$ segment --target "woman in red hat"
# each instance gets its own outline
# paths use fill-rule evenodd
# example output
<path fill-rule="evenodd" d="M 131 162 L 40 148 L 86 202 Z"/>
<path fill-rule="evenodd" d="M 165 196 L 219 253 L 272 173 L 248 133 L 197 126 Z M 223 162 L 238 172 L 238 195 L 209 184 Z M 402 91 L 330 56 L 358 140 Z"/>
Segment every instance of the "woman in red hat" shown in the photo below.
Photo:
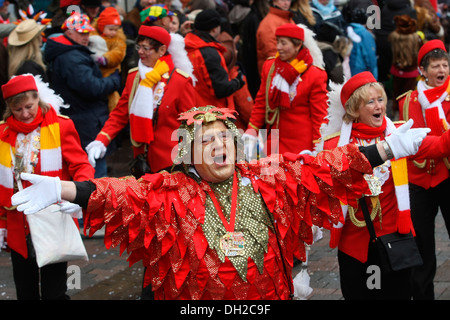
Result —
<path fill-rule="evenodd" d="M 130 126 L 130 137 L 132 142 L 134 157 L 143 160 L 136 162 L 147 166 L 148 172 L 156 172 L 168 168 L 172 165 L 172 152 L 177 143 L 177 138 L 173 139 L 173 134 L 178 127 L 177 115 L 195 105 L 195 95 L 192 77 L 192 65 L 187 57 L 182 36 L 174 34 L 169 34 L 163 27 L 142 25 L 139 30 L 139 34 L 136 41 L 136 47 L 139 57 L 138 67 L 130 70 L 127 79 L 126 84 L 118 103 L 111 112 L 108 119 L 94 141 L 86 147 L 91 164 L 95 166 L 96 159 L 104 156 L 107 147 L 110 143 L 129 122 Z M 132 173 L 139 176 L 146 172 Z"/>
<path fill-rule="evenodd" d="M 257 155 L 250 150 L 256 142 L 256 137 L 261 129 L 267 130 L 267 143 L 264 149 L 265 154 L 291 152 L 298 153 L 304 150 L 312 150 L 314 146 L 314 141 L 320 138 L 319 129 L 327 113 L 327 73 L 321 66 L 320 57 L 314 53 L 316 48 L 314 41 L 310 41 L 310 31 L 293 24 L 284 24 L 276 29 L 277 45 L 277 54 L 275 58 L 266 60 L 263 66 L 261 85 L 256 97 L 249 125 L 246 131 L 245 139 L 249 139 L 248 152 L 249 159 Z"/>
<path fill-rule="evenodd" d="M 317 146 L 316 151 L 327 150 L 350 144 L 361 146 L 367 146 L 380 142 L 388 146 L 395 152 L 396 146 L 390 140 L 398 125 L 392 122 L 386 115 L 387 96 L 384 89 L 370 72 L 362 72 L 352 77 L 343 85 L 333 85 L 330 96 L 329 122 L 321 128 L 323 139 Z M 411 299 L 410 276 L 411 268 L 381 275 L 381 288 L 369 288 L 367 284 L 373 274 L 368 268 L 373 265 L 380 265 L 380 260 L 376 250 L 370 244 L 370 235 L 360 206 L 342 205 L 345 219 L 331 228 L 330 246 L 338 248 L 341 289 L 345 299 Z M 396 157 L 373 169 L 373 174 L 366 174 L 366 179 L 373 188 L 365 198 L 377 237 L 398 231 L 402 234 L 414 233 L 414 228 L 411 222 L 408 183 L 407 158 Z M 422 159 L 426 157 L 437 157 L 450 154 L 450 133 L 442 137 L 426 137 L 411 159 Z M 404 125 L 412 126 L 412 120 Z"/>
<path fill-rule="evenodd" d="M 412 275 L 413 295 L 414 299 L 434 299 L 434 278 L 436 271 L 435 234 L 435 217 L 440 209 L 449 233 L 450 231 L 450 204 L 447 199 L 450 192 L 450 163 L 448 157 L 431 157 L 421 161 L 408 161 L 408 167 L 411 197 L 411 212 L 414 226 L 416 230 L 418 243 L 424 262 L 424 266 L 414 269 Z M 449 57 L 443 42 L 439 40 L 431 40 L 424 44 L 419 51 L 418 58 L 418 65 L 422 76 L 417 83 L 417 90 L 408 92 L 399 98 L 399 118 L 403 120 L 414 119 L 414 127 L 427 127 L 431 129 L 429 135 L 440 136 L 448 130 L 448 124 L 450 120 L 450 96 Z"/>
<path fill-rule="evenodd" d="M 2 93 L 7 105 L 4 120 L 0 125 L 0 247 L 11 252 L 14 279 L 16 287 L 17 299 L 66 299 L 67 263 L 59 263 L 47 265 L 39 269 L 30 243 L 30 234 L 27 222 L 24 215 L 11 205 L 11 197 L 21 186 L 26 187 L 28 183 L 19 179 L 21 172 L 32 173 L 77 181 L 94 178 L 94 169 L 89 163 L 85 151 L 81 148 L 79 136 L 72 121 L 66 117 L 58 114 L 57 110 L 64 105 L 62 101 L 38 76 L 27 74 L 13 77 L 8 83 L 2 86 Z M 65 203 L 62 211 L 71 208 L 71 203 Z M 76 211 L 81 215 L 81 208 L 72 208 Z M 45 192 L 38 197 L 46 197 Z"/>

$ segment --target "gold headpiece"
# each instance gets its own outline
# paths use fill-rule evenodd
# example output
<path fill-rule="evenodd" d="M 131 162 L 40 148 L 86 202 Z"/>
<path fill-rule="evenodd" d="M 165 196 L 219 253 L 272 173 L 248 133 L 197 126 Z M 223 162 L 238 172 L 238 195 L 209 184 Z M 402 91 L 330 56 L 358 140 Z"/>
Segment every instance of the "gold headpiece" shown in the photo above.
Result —
<path fill-rule="evenodd" d="M 178 130 L 179 143 L 178 144 L 178 152 L 177 156 L 174 160 L 174 165 L 184 164 L 185 166 L 189 166 L 192 160 L 191 157 L 192 142 L 194 141 L 195 134 L 202 125 L 205 125 L 218 120 L 222 121 L 231 132 L 235 140 L 237 152 L 237 156 L 236 158 L 238 162 L 245 159 L 243 145 L 241 139 L 242 135 L 238 128 L 235 125 L 232 120 L 236 120 L 237 111 L 226 108 L 219 108 L 208 105 L 210 106 L 199 107 L 195 107 L 181 114 L 178 119 L 182 122 Z"/>

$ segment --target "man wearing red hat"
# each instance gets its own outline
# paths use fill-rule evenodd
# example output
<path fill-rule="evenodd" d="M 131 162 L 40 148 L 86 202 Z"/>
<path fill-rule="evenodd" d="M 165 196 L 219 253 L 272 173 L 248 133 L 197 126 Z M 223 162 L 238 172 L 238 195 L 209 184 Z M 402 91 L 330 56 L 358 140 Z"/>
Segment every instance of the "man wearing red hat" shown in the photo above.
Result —
<path fill-rule="evenodd" d="M 433 282 L 436 271 L 435 236 L 435 218 L 440 208 L 440 210 L 445 221 L 448 233 L 450 230 L 450 206 L 447 198 L 450 193 L 450 176 L 449 172 L 450 166 L 449 158 L 438 158 L 419 161 L 409 161 L 408 165 L 411 199 L 411 213 L 420 251 L 425 264 L 412 272 L 413 299 L 434 299 L 434 286 Z M 443 42 L 439 40 L 431 40 L 424 44 L 418 52 L 418 64 L 422 77 L 418 82 L 416 91 L 410 91 L 399 97 L 399 117 L 403 120 L 414 119 L 414 127 L 427 127 L 431 129 L 429 135 L 440 136 L 448 130 L 448 124 L 450 120 L 450 98 L 449 57 Z"/>
<path fill-rule="evenodd" d="M 121 80 L 118 72 L 108 77 L 103 77 L 99 67 L 91 56 L 91 52 L 87 46 L 89 42 L 89 33 L 94 30 L 90 23 L 89 18 L 83 14 L 75 13 L 66 19 L 62 27 L 64 34 L 48 40 L 45 49 L 44 55 L 48 66 L 50 83 L 52 87 L 64 100 L 70 107 L 61 111 L 73 120 L 80 137 L 83 149 L 93 140 L 104 124 L 109 115 L 108 104 L 108 94 L 121 89 Z M 96 166 L 96 177 L 106 176 L 106 160 L 102 159 Z"/>

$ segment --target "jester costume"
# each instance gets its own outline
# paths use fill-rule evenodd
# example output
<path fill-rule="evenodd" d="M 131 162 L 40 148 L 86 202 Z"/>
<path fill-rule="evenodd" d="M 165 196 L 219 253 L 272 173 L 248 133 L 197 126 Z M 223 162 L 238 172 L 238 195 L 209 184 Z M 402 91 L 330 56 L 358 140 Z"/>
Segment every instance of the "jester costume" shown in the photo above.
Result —
<path fill-rule="evenodd" d="M 220 109 L 209 106 L 191 110 L 180 117 L 182 124 L 180 128 L 188 132 L 180 143 L 178 156 L 174 162 L 177 166 L 170 173 L 165 171 L 155 174 L 148 174 L 137 180 L 130 177 L 120 179 L 106 178 L 89 181 L 83 185 L 77 183 L 77 203 L 86 207 L 85 227 L 92 234 L 105 225 L 105 247 L 120 246 L 121 252 L 128 251 L 130 265 L 142 260 L 146 268 L 145 283 L 151 285 L 157 299 L 289 299 L 293 293 L 292 278 L 293 258 L 305 260 L 305 245 L 313 242 L 312 225 L 328 227 L 343 220 L 340 202 L 356 206 L 355 199 L 368 192 L 368 186 L 362 175 L 372 171 L 369 161 L 354 144 L 321 153 L 315 158 L 307 155 L 286 154 L 273 156 L 249 163 L 238 161 L 233 175 L 223 182 L 211 183 L 204 181 L 186 160 L 193 140 L 196 123 L 222 121 L 235 134 L 238 154 L 241 137 L 230 119 L 234 117 L 229 109 Z"/>

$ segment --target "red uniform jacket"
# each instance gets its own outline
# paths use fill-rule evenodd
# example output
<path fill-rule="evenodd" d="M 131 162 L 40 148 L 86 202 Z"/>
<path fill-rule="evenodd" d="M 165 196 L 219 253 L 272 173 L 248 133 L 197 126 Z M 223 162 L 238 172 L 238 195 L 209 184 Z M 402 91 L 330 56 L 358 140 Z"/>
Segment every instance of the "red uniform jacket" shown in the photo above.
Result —
<path fill-rule="evenodd" d="M 416 160 L 412 161 L 408 161 L 408 166 L 409 182 L 427 189 L 431 187 L 434 187 L 449 177 L 449 172 L 450 166 L 447 158 L 437 157 L 439 158 L 428 158 L 420 161 Z M 417 90 L 403 97 L 399 101 L 399 119 L 406 121 L 410 118 L 414 120 L 413 128 L 422 127 L 426 127 L 421 105 L 418 100 L 418 93 Z M 448 122 L 450 119 L 450 103 L 447 99 L 442 102 L 442 107 Z"/>
<path fill-rule="evenodd" d="M 379 197 L 382 215 L 381 224 L 378 214 L 374 219 L 373 223 L 377 237 L 397 231 L 397 224 L 399 211 L 395 191 L 395 187 L 391 171 L 389 178 L 382 186 L 382 192 Z M 364 263 L 367 259 L 370 236 L 367 227 L 356 227 L 350 220 L 346 220 L 342 232 L 338 246 L 339 250 L 347 254 Z M 428 157 L 440 157 L 450 154 L 450 132 L 447 132 L 442 138 L 429 136 L 424 139 L 418 152 L 408 160 L 419 160 Z M 336 147 L 339 140 L 339 136 L 334 137 L 324 141 L 324 150 L 329 150 Z M 364 221 L 364 216 L 362 211 L 359 207 L 354 216 L 360 221 Z M 372 207 L 370 200 L 366 199 L 370 211 Z"/>
<path fill-rule="evenodd" d="M 194 100 L 195 94 L 191 78 L 185 73 L 179 69 L 175 69 L 170 78 L 163 76 L 161 80 L 166 84 L 161 102 L 158 108 L 156 124 L 153 125 L 154 135 L 154 139 L 148 146 L 148 153 L 147 160 L 153 173 L 171 166 L 173 163 L 171 155 L 174 151 L 174 157 L 177 153 L 177 136 L 171 136 L 179 127 L 181 123 L 177 120 L 180 113 L 184 112 L 195 106 Z M 138 76 L 138 69 L 132 69 L 129 73 L 124 90 L 117 105 L 112 111 L 102 130 L 98 135 L 96 139 L 102 141 L 106 147 L 129 122 L 129 101 L 132 90 L 135 77 Z M 133 147 L 134 157 L 144 152 L 144 147 Z"/>
<path fill-rule="evenodd" d="M 268 149 L 264 151 L 268 154 L 289 152 L 298 153 L 303 150 L 313 150 L 314 146 L 314 141 L 320 139 L 320 127 L 327 113 L 327 75 L 325 71 L 315 66 L 311 66 L 302 74 L 296 89 L 297 94 L 292 101 L 290 109 L 284 109 L 280 110 L 279 119 L 279 127 L 273 125 L 271 129 L 279 129 L 279 150 L 271 150 L 271 134 L 268 132 Z M 275 60 L 271 59 L 264 62 L 262 74 L 261 85 L 256 97 L 250 121 L 253 126 L 259 129 L 268 129 L 265 122 L 266 104 L 266 83 L 270 69 Z M 269 106 L 273 109 L 277 106 Z"/>
<path fill-rule="evenodd" d="M 60 127 L 61 148 L 62 160 L 62 173 L 59 178 L 62 180 L 67 180 L 82 181 L 94 178 L 95 169 L 89 163 L 86 152 L 81 148 L 79 136 L 72 121 L 68 118 L 64 116 L 59 116 L 58 120 Z M 7 210 L 2 203 L 0 210 L 0 228 L 7 228 L 7 241 L 8 247 L 27 258 L 28 254 L 25 235 L 29 234 L 29 229 L 24 214 L 16 210 Z M 41 174 L 41 169 L 40 152 L 39 159 L 34 172 L 36 174 Z M 0 124 L 0 132 L 4 132 L 7 128 L 7 124 Z M 23 186 L 26 187 L 26 181 Z"/>

